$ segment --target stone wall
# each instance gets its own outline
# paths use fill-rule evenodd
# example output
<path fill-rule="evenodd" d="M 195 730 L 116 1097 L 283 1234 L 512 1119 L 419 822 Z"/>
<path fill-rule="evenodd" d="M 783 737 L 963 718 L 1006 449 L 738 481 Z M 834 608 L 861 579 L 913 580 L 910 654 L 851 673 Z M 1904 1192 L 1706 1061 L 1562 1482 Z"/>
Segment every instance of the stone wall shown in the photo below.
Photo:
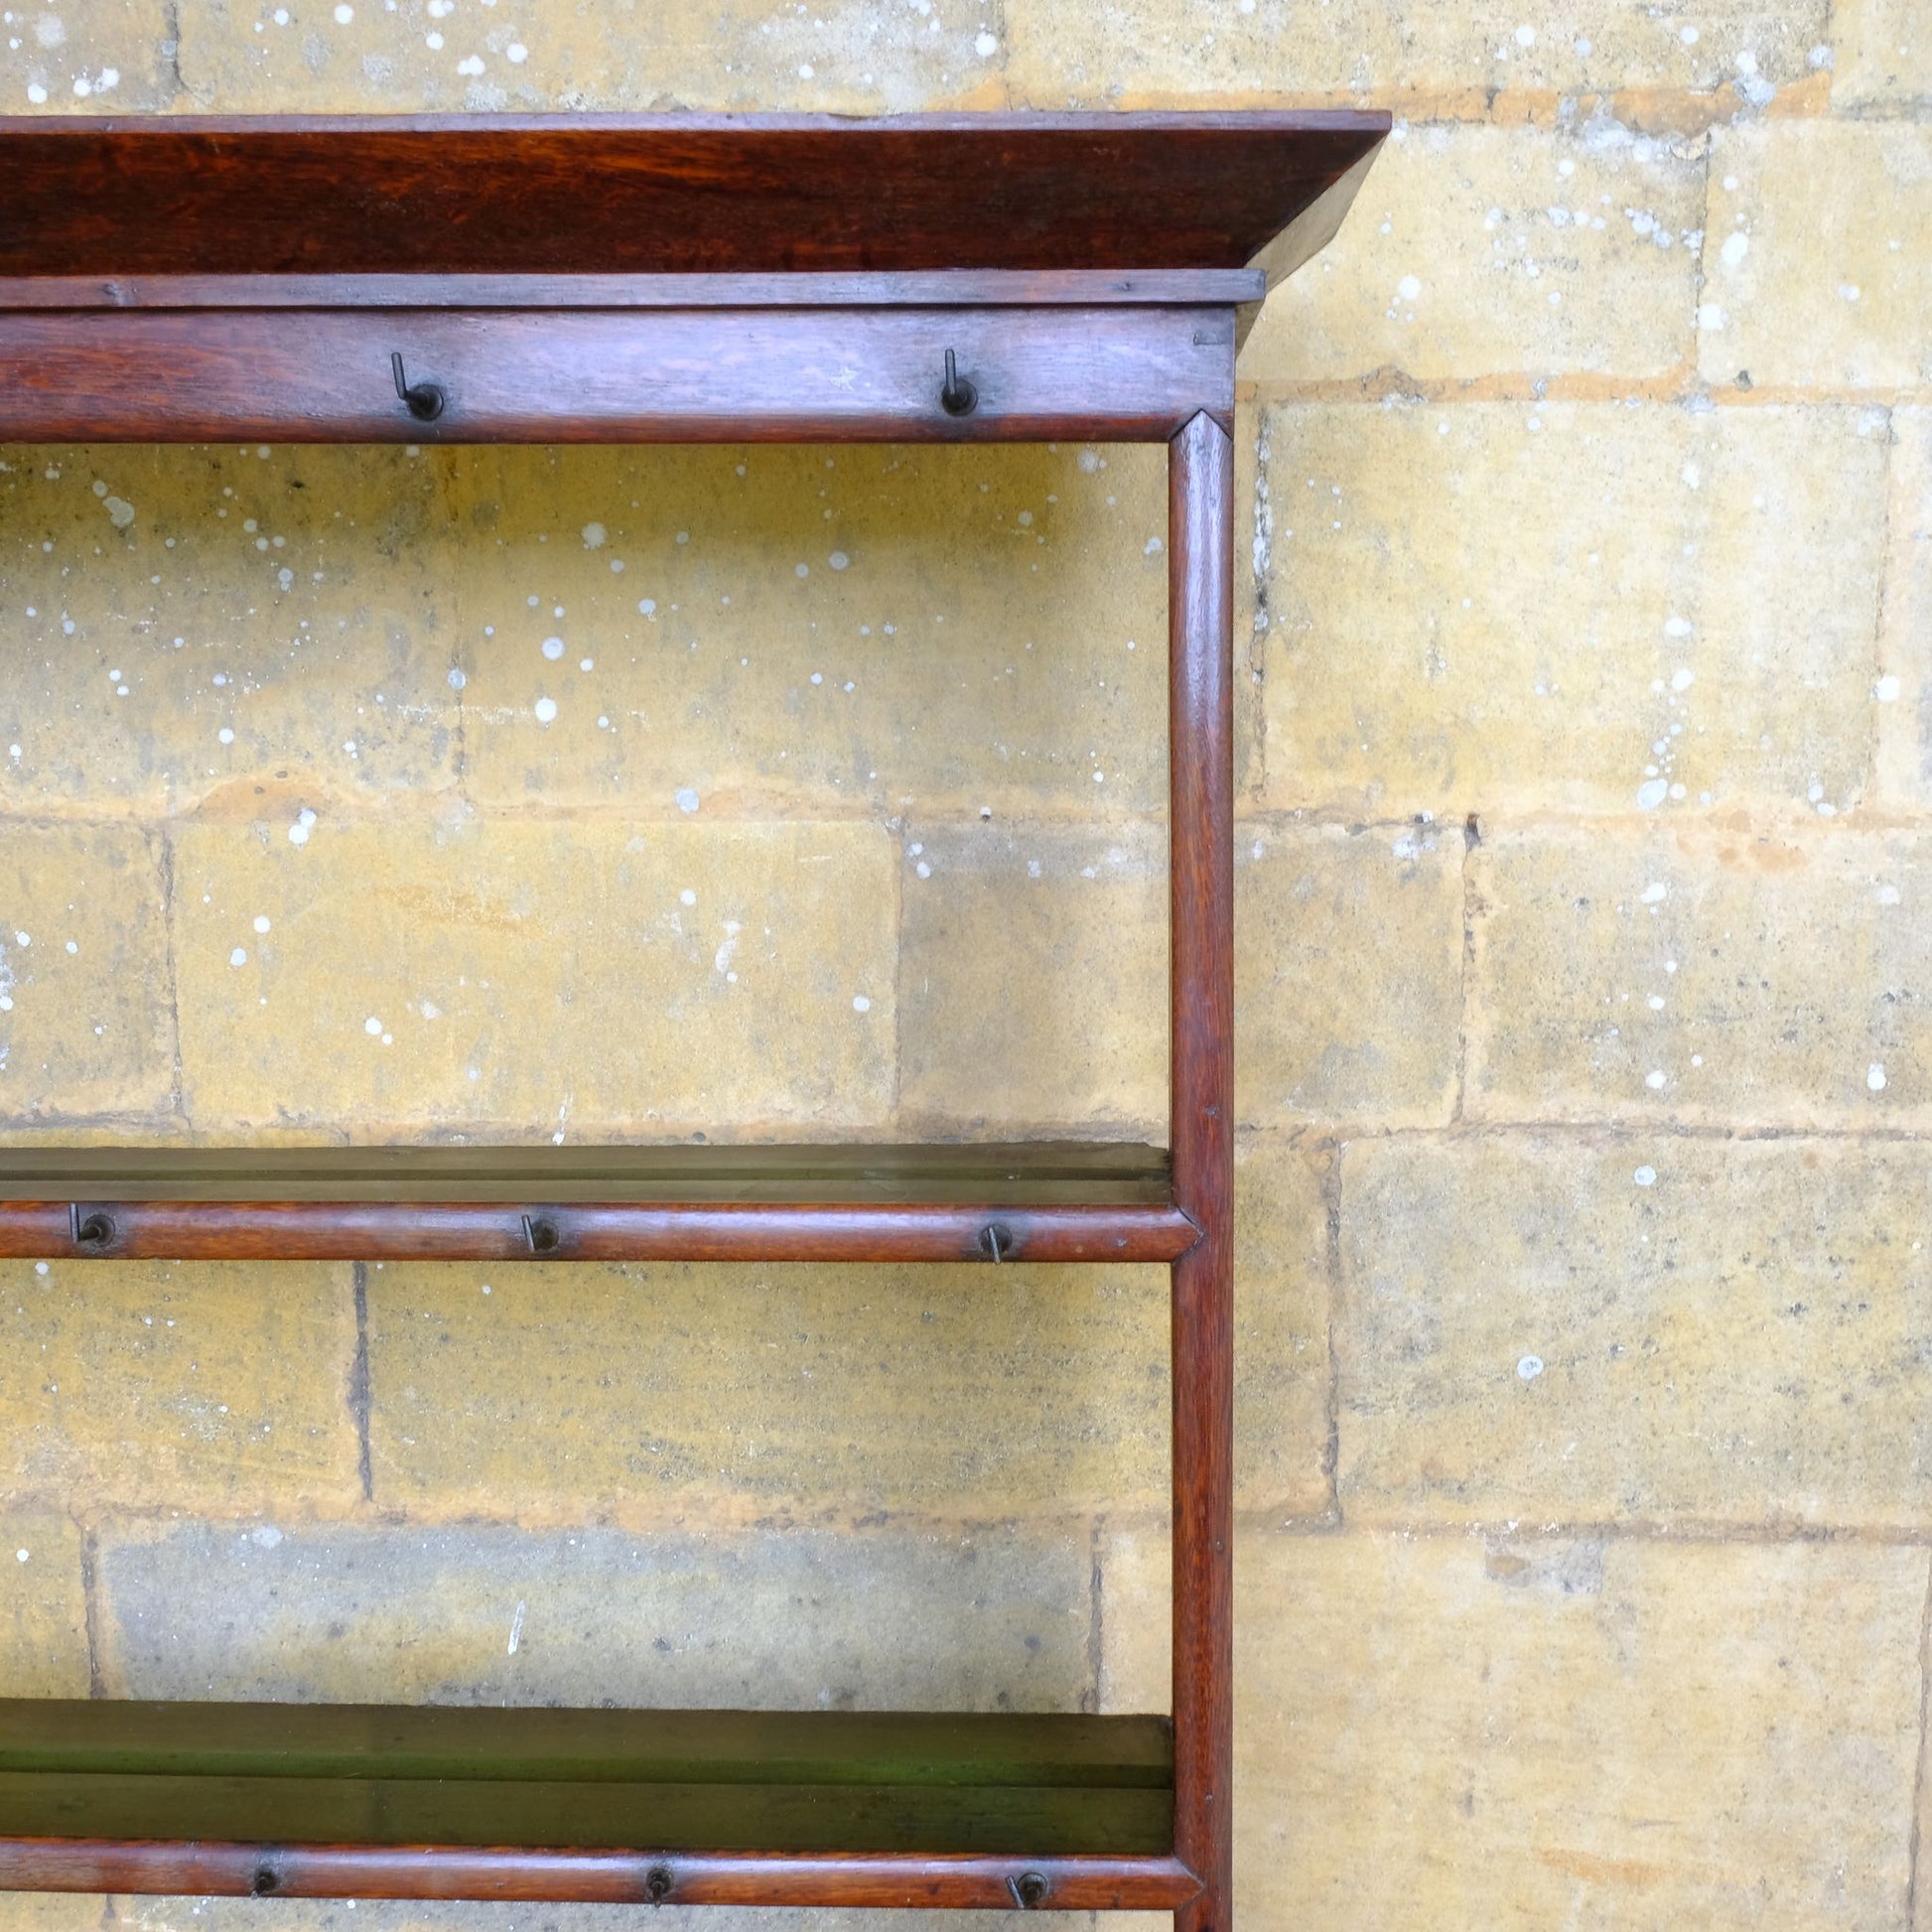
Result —
<path fill-rule="evenodd" d="M 1932 1479 L 1932 21 L 1917 0 L 1715 0 L 1707 6 L 1005 0 L 681 8 L 637 0 L 16 0 L 0 27 L 3 112 L 1386 104 L 1399 123 L 1336 245 L 1271 300 L 1240 364 L 1239 1891 L 1245 1927 L 1932 1927 L 1918 1857 Z M 1165 1111 L 1164 473 L 1153 450 L 348 451 L 271 448 L 0 451 L 0 1132 L 33 1139 L 1158 1135 Z M 1165 1278 L 1159 1270 L 0 1266 L 0 1688 L 11 1694 L 1144 1708 L 1165 1697 Z M 5 1928 L 643 1927 L 679 1914 L 55 1898 L 0 1905 Z"/>

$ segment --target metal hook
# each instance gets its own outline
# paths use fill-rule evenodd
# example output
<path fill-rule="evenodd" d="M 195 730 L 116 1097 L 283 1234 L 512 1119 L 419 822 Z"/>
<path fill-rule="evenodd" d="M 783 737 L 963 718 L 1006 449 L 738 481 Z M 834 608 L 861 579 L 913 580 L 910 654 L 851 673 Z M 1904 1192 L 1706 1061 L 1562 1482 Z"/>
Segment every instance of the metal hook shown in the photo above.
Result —
<path fill-rule="evenodd" d="M 1013 1237 L 1010 1229 L 1004 1223 L 988 1223 L 981 1231 L 979 1244 L 982 1252 L 990 1257 L 995 1264 L 1002 1262 L 1013 1250 Z"/>
<path fill-rule="evenodd" d="M 406 405 L 411 415 L 421 421 L 433 421 L 442 414 L 447 396 L 441 386 L 426 382 L 409 385 L 406 381 L 401 352 L 394 351 L 391 358 L 396 394 Z"/>
<path fill-rule="evenodd" d="M 542 1254 L 554 1251 L 560 1244 L 559 1229 L 549 1217 L 524 1215 L 521 1220 L 527 1244 L 533 1253 Z"/>
<path fill-rule="evenodd" d="M 644 1885 L 645 1895 L 653 1905 L 661 1904 L 673 1889 L 674 1881 L 670 1866 L 661 1863 L 651 1865 L 646 1873 Z"/>
<path fill-rule="evenodd" d="M 76 1246 L 92 1248 L 104 1248 L 113 1240 L 114 1229 L 111 1217 L 100 1209 L 92 1209 L 83 1214 L 78 1203 L 70 1203 L 69 1212 L 71 1237 Z"/>
<path fill-rule="evenodd" d="M 1017 1905 L 1024 1909 L 1037 1907 L 1045 1896 L 1048 1888 L 1045 1876 L 1035 1871 L 1030 1871 L 1009 1878 L 1009 1889 Z"/>
<path fill-rule="evenodd" d="M 952 416 L 963 417 L 972 413 L 977 406 L 978 392 L 972 381 L 958 374 L 954 349 L 948 347 L 944 353 L 944 379 L 939 398 L 943 409 Z"/>

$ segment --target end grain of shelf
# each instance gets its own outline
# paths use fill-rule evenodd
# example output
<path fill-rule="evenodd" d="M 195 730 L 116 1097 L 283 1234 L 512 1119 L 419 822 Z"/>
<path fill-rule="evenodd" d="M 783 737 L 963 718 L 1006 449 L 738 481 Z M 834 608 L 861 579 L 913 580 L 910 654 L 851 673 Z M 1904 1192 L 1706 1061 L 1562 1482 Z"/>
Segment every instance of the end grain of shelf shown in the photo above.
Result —
<path fill-rule="evenodd" d="M 1165 1261 L 1173 1270 L 1173 1716 L 656 1713 L 0 1702 L 0 1886 L 53 1890 L 1172 1910 L 1180 1932 L 1231 1926 L 1232 604 L 1234 354 L 1268 289 L 1332 237 L 1389 123 L 1367 112 L 887 117 L 0 118 L 0 439 L 23 441 L 551 442 L 1132 440 L 1165 442 L 1170 464 L 1172 1050 L 1170 1148 L 1079 1144 L 923 1148 L 10 1149 L 0 1153 L 0 1256 Z"/>

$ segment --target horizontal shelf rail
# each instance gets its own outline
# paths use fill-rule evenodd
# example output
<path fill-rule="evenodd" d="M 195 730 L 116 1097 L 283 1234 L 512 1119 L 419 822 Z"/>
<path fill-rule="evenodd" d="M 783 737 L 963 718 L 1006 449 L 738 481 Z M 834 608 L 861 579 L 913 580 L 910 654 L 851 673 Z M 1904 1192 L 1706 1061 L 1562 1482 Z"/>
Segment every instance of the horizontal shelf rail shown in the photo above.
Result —
<path fill-rule="evenodd" d="M 1030 1905 L 1062 1910 L 1175 1910 L 1202 1890 L 1198 1877 L 1172 1854 L 1111 1858 L 943 1855 L 654 1854 L 435 1847 L 387 1848 L 0 1838 L 0 1889 L 193 1896 L 225 1895 L 844 1907 L 1000 1908 Z"/>
<path fill-rule="evenodd" d="M 26 440 L 482 443 L 487 442 L 989 441 L 1085 437 L 1162 442 L 1203 409 L 1227 419 L 1234 403 L 1234 306 L 843 307 L 447 309 L 423 308 L 220 309 L 0 309 L 0 438 Z M 968 386 L 947 385 L 948 351 Z M 396 355 L 410 377 L 406 396 L 392 374 Z"/>
<path fill-rule="evenodd" d="M 588 1899 L 701 1902 L 1173 1908 L 1199 1888 L 1173 1854 L 1173 1729 L 1164 1716 L 565 1711 L 12 1700 L 0 1703 L 0 1886 L 202 1893 Z"/>
<path fill-rule="evenodd" d="M 0 1256 L 29 1258 L 858 1261 L 1103 1262 L 1170 1261 L 1191 1247 L 1200 1231 L 1172 1198 L 1166 1150 L 1133 1144 L 1025 1143 L 944 1147 L 212 1149 L 0 1148 Z"/>

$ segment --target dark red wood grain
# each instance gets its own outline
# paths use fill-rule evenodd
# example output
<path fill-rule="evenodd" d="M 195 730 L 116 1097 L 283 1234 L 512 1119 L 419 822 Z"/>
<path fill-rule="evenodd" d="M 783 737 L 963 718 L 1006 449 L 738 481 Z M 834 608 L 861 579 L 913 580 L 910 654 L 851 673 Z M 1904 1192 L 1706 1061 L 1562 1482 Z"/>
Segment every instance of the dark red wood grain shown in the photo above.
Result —
<path fill-rule="evenodd" d="M 1173 1266 L 1173 1688 L 1175 1734 L 1175 1850 L 1203 1879 L 1203 1891 L 1175 1915 L 1178 1932 L 1229 1932 L 1232 1890 L 1233 967 L 1232 440 L 1219 423 L 1201 414 L 1181 431 L 1170 448 L 1172 1038 L 1171 1146 L 1175 1199 L 1202 1230 L 1202 1239 Z"/>
<path fill-rule="evenodd" d="M 303 1847 L 96 1840 L 0 1839 L 0 1889 L 136 1894 L 560 1901 L 754 1905 L 1014 1908 L 1016 1885 L 1033 1873 L 1046 1881 L 1040 1906 L 1060 1910 L 1176 1909 L 1200 1891 L 1199 1881 L 1180 1860 L 1162 1856 L 1024 1859 L 1006 1856 L 572 1853 L 517 1849 Z M 665 1873 L 669 1888 L 652 1889 L 652 1872 Z"/>
<path fill-rule="evenodd" d="M 1243 267 L 1384 136 L 1386 114 L 1347 112 L 994 114 L 877 118 L 605 115 L 296 118 L 1 118 L 0 275 L 125 276 L 182 273 L 610 273 Z"/>
<path fill-rule="evenodd" d="M 1194 411 L 1232 412 L 1233 310 L 1124 305 L 1110 308 L 603 310 L 0 311 L 0 439 L 131 441 L 271 440 L 401 443 L 808 441 L 1166 440 Z M 409 380 L 438 384 L 448 401 L 438 420 L 418 421 L 395 393 L 390 354 L 401 352 Z M 939 402 L 948 347 L 979 394 L 971 415 L 950 416 Z"/>
<path fill-rule="evenodd" d="M 391 1201 L 0 1201 L 0 1258 L 272 1260 L 392 1259 L 520 1261 L 781 1260 L 837 1262 L 990 1261 L 984 1231 L 995 1223 L 1011 1238 L 1002 1260 L 1043 1262 L 1169 1262 L 1200 1238 L 1194 1223 L 1174 1205 L 1130 1203 L 1015 1207 L 993 1199 L 984 1204 L 797 1203 L 730 1202 L 571 1204 Z M 112 1235 L 103 1242 L 76 1241 L 75 1225 L 96 1211 L 106 1214 Z M 525 1222 L 548 1224 L 556 1242 L 537 1251 Z"/>

